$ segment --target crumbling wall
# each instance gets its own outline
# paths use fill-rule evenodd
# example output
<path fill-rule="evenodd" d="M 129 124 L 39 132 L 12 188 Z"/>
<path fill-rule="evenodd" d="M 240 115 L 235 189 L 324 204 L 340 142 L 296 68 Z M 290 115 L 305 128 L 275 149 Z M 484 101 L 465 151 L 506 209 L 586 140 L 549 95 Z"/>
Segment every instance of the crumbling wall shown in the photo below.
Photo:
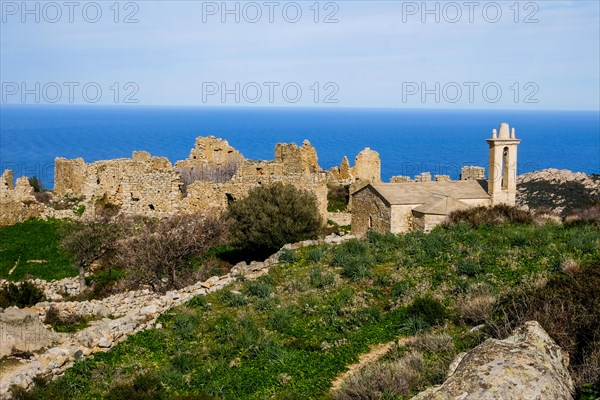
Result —
<path fill-rule="evenodd" d="M 124 159 L 104 160 L 86 164 L 83 159 L 68 160 L 57 157 L 55 164 L 55 195 L 60 196 L 70 195 L 83 197 L 87 212 L 93 212 L 99 207 L 104 207 L 109 204 L 129 214 L 153 215 L 167 215 L 176 211 L 178 203 L 183 197 L 181 190 L 183 183 L 179 174 L 175 173 L 169 160 L 163 157 L 152 157 L 148 152 L 134 152 L 131 159 Z"/>
<path fill-rule="evenodd" d="M 460 169 L 462 170 L 461 171 L 460 180 L 484 180 L 485 178 L 485 171 L 483 167 L 473 166 L 465 166 Z"/>
<path fill-rule="evenodd" d="M 327 172 L 327 179 L 330 184 L 337 185 L 346 185 L 361 181 L 364 187 L 367 183 L 374 183 L 381 182 L 381 161 L 378 153 L 369 148 L 365 148 L 356 156 L 354 167 L 350 167 L 348 159 L 345 155 L 339 167 L 334 167 Z"/>
<path fill-rule="evenodd" d="M 0 226 L 10 225 L 27 220 L 27 219 L 41 216 L 45 208 L 43 204 L 37 202 L 33 194 L 34 190 L 30 184 L 27 177 L 22 177 L 18 178 L 15 186 L 14 181 L 14 173 L 10 170 L 5 170 L 0 178 Z"/>
<path fill-rule="evenodd" d="M 228 201 L 244 198 L 253 187 L 278 182 L 283 182 L 314 193 L 317 198 L 320 212 L 326 222 L 327 192 L 325 174 L 320 170 L 316 151 L 307 140 L 300 147 L 295 144 L 278 144 L 275 149 L 275 159 L 271 161 L 260 161 L 246 160 L 241 153 L 229 145 L 227 141 L 211 137 L 199 137 L 186 160 L 179 161 L 173 166 L 166 158 L 152 157 L 148 152 L 134 152 L 131 159 L 122 159 L 99 161 L 87 164 L 81 159 L 69 160 L 58 158 L 55 165 L 56 194 L 60 196 L 71 195 L 85 197 L 86 212 L 95 212 L 97 208 L 105 204 L 110 204 L 120 209 L 122 213 L 163 216 L 179 212 L 194 212 L 222 214 L 227 208 Z"/>
<path fill-rule="evenodd" d="M 373 183 L 381 182 L 381 161 L 378 153 L 368 148 L 364 148 L 357 156 L 355 160 L 355 165 L 352 169 L 351 173 L 355 179 Z"/>

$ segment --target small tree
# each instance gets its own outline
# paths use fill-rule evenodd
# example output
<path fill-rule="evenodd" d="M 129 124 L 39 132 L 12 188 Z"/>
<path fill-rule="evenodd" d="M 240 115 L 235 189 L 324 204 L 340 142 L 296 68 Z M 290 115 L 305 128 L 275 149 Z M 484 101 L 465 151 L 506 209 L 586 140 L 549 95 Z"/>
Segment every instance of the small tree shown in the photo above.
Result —
<path fill-rule="evenodd" d="M 209 217 L 194 215 L 177 215 L 166 219 L 145 224 L 140 229 L 139 234 L 127 240 L 122 241 L 119 245 L 113 261 L 130 271 L 130 279 L 135 284 L 150 284 L 155 291 L 162 291 L 179 286 L 179 275 L 190 266 L 190 257 L 201 255 L 212 247 L 224 243 L 227 231 L 226 226 L 222 221 Z"/>
<path fill-rule="evenodd" d="M 284 244 L 313 238 L 321 233 L 322 225 L 322 219 L 318 211 L 317 199 L 312 193 L 298 189 L 288 184 L 277 183 L 267 186 L 260 186 L 251 190 L 246 198 L 232 203 L 229 209 L 229 216 L 233 220 L 231 231 L 232 239 L 235 245 L 259 253 L 264 253 L 278 249 Z"/>
<path fill-rule="evenodd" d="M 94 221 L 81 221 L 68 223 L 63 227 L 60 245 L 63 250 L 70 254 L 79 271 L 79 280 L 81 293 L 85 290 L 85 272 L 92 263 L 99 260 L 108 253 L 114 250 L 118 240 L 126 234 L 126 225 L 123 221 L 117 222 L 109 222 L 105 220 L 96 220 Z"/>

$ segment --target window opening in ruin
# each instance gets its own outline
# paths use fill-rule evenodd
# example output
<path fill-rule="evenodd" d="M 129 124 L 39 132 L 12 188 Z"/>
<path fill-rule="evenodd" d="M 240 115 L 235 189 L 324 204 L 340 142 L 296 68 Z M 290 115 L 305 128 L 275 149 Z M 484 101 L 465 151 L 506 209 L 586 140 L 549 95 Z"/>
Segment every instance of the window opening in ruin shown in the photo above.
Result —
<path fill-rule="evenodd" d="M 155 208 L 153 204 L 149 204 L 149 208 L 152 210 L 155 210 Z"/>

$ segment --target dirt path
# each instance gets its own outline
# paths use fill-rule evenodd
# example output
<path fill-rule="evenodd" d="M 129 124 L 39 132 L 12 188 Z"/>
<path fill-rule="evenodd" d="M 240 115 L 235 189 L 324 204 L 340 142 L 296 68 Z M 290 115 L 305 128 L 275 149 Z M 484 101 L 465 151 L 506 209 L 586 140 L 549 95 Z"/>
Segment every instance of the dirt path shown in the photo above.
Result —
<path fill-rule="evenodd" d="M 412 341 L 413 337 L 409 337 L 378 345 L 371 348 L 370 351 L 361 355 L 358 362 L 349 366 L 347 370 L 339 375 L 332 383 L 331 391 L 333 392 L 340 389 L 345 380 L 347 379 L 355 373 L 361 368 L 366 365 L 376 361 L 387 353 L 395 343 L 401 346 L 406 344 L 411 341 Z"/>

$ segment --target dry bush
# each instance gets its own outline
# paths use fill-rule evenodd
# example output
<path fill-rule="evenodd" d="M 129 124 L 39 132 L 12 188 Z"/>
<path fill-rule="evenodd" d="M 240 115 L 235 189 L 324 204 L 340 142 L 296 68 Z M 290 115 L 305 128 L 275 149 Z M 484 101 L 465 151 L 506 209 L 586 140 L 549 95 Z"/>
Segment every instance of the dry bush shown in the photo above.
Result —
<path fill-rule="evenodd" d="M 479 324 L 489 320 L 493 312 L 494 306 L 496 302 L 496 298 L 487 285 L 474 285 L 469 287 L 466 293 L 458 298 L 456 304 L 457 313 L 464 322 L 472 324 Z"/>
<path fill-rule="evenodd" d="M 583 356 L 580 369 L 573 377 L 577 385 L 581 386 L 586 383 L 592 384 L 595 382 L 599 390 L 600 388 L 600 338 L 589 346 L 589 350 Z"/>
<path fill-rule="evenodd" d="M 224 183 L 230 181 L 237 172 L 240 166 L 240 161 L 232 159 L 228 162 L 223 164 L 213 164 L 207 163 L 203 165 L 187 166 L 178 168 L 178 171 L 181 176 L 184 183 L 184 187 L 186 187 L 198 180 L 203 181 L 217 183 Z"/>
<path fill-rule="evenodd" d="M 61 237 L 60 247 L 70 255 L 74 263 L 79 268 L 79 275 L 80 291 L 85 291 L 85 273 L 93 263 L 108 255 L 113 253 L 116 249 L 117 244 L 120 239 L 126 236 L 132 227 L 129 221 L 123 219 L 110 222 L 106 220 L 78 221 L 71 221 L 62 225 L 61 230 Z"/>
<path fill-rule="evenodd" d="M 497 337 L 505 337 L 511 334 L 512 330 L 530 320 L 536 320 L 560 347 L 569 354 L 572 375 L 578 389 L 585 383 L 600 385 L 600 357 L 598 357 L 598 341 L 600 337 L 600 272 L 600 266 L 581 266 L 580 272 L 551 277 L 544 287 L 524 287 L 510 293 L 496 305 L 493 318 L 489 323 Z"/>
<path fill-rule="evenodd" d="M 412 351 L 399 360 L 393 361 L 376 362 L 365 366 L 356 373 L 346 380 L 340 390 L 336 391 L 332 396 L 337 400 L 379 399 L 392 394 L 407 395 L 418 385 L 421 380 L 421 375 L 424 368 L 424 360 L 422 354 L 416 351 Z"/>
<path fill-rule="evenodd" d="M 492 207 L 488 207 L 482 206 L 469 208 L 464 210 L 458 210 L 451 213 L 448 218 L 449 223 L 465 222 L 475 229 L 484 225 L 491 225 L 498 226 L 507 223 L 532 223 L 534 220 L 533 215 L 531 212 L 520 209 L 516 207 L 503 204 L 499 204 Z"/>
<path fill-rule="evenodd" d="M 416 336 L 412 346 L 413 347 L 420 351 L 424 351 L 432 353 L 443 352 L 450 352 L 454 351 L 454 345 L 453 338 L 449 335 L 445 333 L 438 334 L 430 333 L 424 333 Z"/>
<path fill-rule="evenodd" d="M 594 203 L 584 208 L 576 210 L 566 216 L 564 221 L 566 224 L 587 223 L 593 223 L 600 226 L 600 203 Z"/>
<path fill-rule="evenodd" d="M 565 274 L 572 275 L 576 274 L 580 272 L 581 272 L 581 268 L 578 262 L 571 258 L 566 260 L 561 264 L 561 269 Z"/>
<path fill-rule="evenodd" d="M 35 198 L 37 202 L 45 204 L 50 204 L 53 198 L 53 196 L 51 192 L 44 191 L 42 192 L 34 192 L 33 195 Z"/>
<path fill-rule="evenodd" d="M 127 240 L 120 242 L 113 260 L 114 266 L 119 266 L 129 271 L 128 282 L 133 286 L 144 284 L 151 286 L 155 291 L 165 291 L 169 289 L 183 286 L 196 276 L 191 269 L 190 257 L 203 255 L 210 248 L 225 242 L 227 227 L 223 222 L 214 218 L 200 215 L 177 215 L 158 221 L 148 221 L 140 227 L 137 235 Z"/>

